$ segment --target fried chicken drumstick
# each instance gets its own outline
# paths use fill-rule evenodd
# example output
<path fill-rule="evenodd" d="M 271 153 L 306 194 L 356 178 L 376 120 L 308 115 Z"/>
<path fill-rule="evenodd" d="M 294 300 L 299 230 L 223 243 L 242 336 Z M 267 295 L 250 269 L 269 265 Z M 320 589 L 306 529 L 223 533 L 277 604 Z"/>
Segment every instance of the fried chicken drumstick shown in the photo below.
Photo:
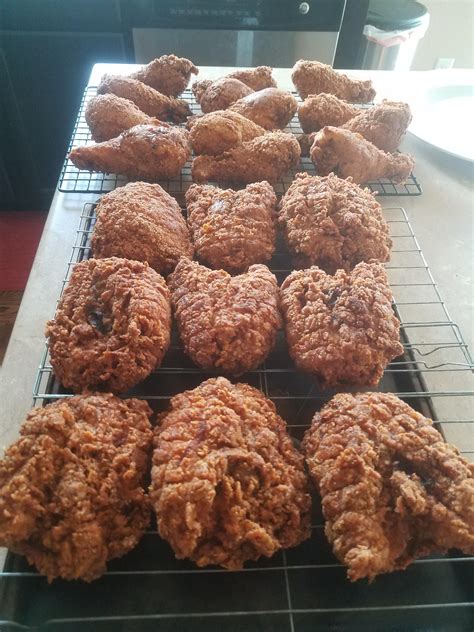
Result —
<path fill-rule="evenodd" d="M 258 125 L 268 130 L 279 129 L 284 129 L 296 112 L 298 106 L 295 98 L 288 92 L 275 88 L 266 88 L 242 98 L 229 107 L 229 110 L 240 114 L 251 120 Z"/>
<path fill-rule="evenodd" d="M 189 121 L 188 128 L 190 130 L 189 139 L 195 154 L 219 155 L 231 149 L 266 133 L 266 130 L 240 114 L 226 110 L 222 110 L 203 115 Z"/>
<path fill-rule="evenodd" d="M 152 61 L 141 69 L 129 75 L 130 78 L 135 79 L 151 87 L 165 95 L 176 97 L 183 92 L 189 83 L 191 74 L 197 75 L 199 71 L 191 61 L 185 58 L 180 58 L 172 54 L 170 55 L 164 55 Z"/>
<path fill-rule="evenodd" d="M 454 547 L 470 555 L 474 555 L 474 467 L 463 458 L 455 447 L 445 442 L 430 421 L 393 394 L 375 393 L 354 394 L 338 394 L 315 416 L 302 444 L 310 473 L 321 494 L 323 513 L 326 520 L 325 531 L 336 555 L 348 568 L 348 577 L 353 581 L 362 578 L 374 579 L 377 575 L 405 568 L 416 559 L 434 553 L 445 553 Z"/>
<path fill-rule="evenodd" d="M 298 116 L 303 133 L 309 134 L 319 130 L 326 126 L 332 126 L 339 127 L 357 115 L 361 110 L 331 94 L 322 93 L 308 96 L 298 108 Z"/>
<path fill-rule="evenodd" d="M 200 106 L 203 113 L 208 113 L 219 110 L 224 110 L 243 97 L 253 93 L 254 91 L 245 84 L 237 79 L 228 77 L 224 77 L 214 81 L 206 80 L 197 81 L 192 85 L 192 90 Z"/>
<path fill-rule="evenodd" d="M 356 103 L 366 103 L 372 101 L 376 93 L 370 80 L 361 81 L 356 79 L 352 79 L 346 75 L 335 71 L 331 66 L 315 61 L 298 60 L 292 70 L 291 78 L 300 96 L 304 99 L 309 95 L 316 95 L 322 93 L 332 94 L 346 101 Z"/>
<path fill-rule="evenodd" d="M 230 73 L 226 76 L 233 78 L 236 78 L 251 88 L 255 91 L 263 90 L 263 89 L 277 86 L 276 82 L 272 76 L 272 68 L 267 66 L 259 66 L 255 68 L 244 70 L 237 70 Z"/>
<path fill-rule="evenodd" d="M 179 559 L 190 558 L 200 567 L 215 564 L 230 569 L 241 569 L 246 561 L 274 555 L 278 550 L 295 546 L 310 536 L 310 499 L 303 459 L 294 447 L 286 431 L 285 422 L 276 414 L 274 404 L 259 391 L 245 384 L 232 384 L 222 376 L 204 382 L 196 388 L 172 397 L 168 411 L 162 414 L 154 433 L 154 451 L 150 494 L 161 537 L 168 541 Z"/>

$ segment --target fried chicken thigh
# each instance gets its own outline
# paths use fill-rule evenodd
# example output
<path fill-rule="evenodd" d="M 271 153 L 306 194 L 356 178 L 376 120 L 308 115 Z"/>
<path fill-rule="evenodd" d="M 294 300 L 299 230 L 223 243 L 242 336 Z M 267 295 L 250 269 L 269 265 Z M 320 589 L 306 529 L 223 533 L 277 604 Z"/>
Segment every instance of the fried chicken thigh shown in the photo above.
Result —
<path fill-rule="evenodd" d="M 358 114 L 343 124 L 343 128 L 362 135 L 364 138 L 372 143 L 378 148 L 386 152 L 392 152 L 396 151 L 400 144 L 412 119 L 410 108 L 407 103 L 384 100 L 381 103 L 365 110 L 359 110 Z"/>
<path fill-rule="evenodd" d="M 252 265 L 245 274 L 233 277 L 223 270 L 211 270 L 195 262 L 182 258 L 167 281 L 172 293 L 172 302 L 180 336 L 186 352 L 198 366 L 204 369 L 215 369 L 236 375 L 252 370 L 262 363 L 274 345 L 277 331 L 281 326 L 281 319 L 278 307 L 278 286 L 274 275 L 263 265 Z"/>
<path fill-rule="evenodd" d="M 474 555 L 474 467 L 465 460 L 454 446 L 446 443 L 431 421 L 394 395 L 387 393 L 337 394 L 315 417 L 302 445 L 310 473 L 320 492 L 326 524 L 325 531 L 336 555 L 348 568 L 348 578 L 353 581 L 365 577 L 372 581 L 379 574 L 404 569 L 417 558 L 446 552 L 454 547 L 470 555 Z"/>
<path fill-rule="evenodd" d="M 357 103 L 366 103 L 372 101 L 376 93 L 370 80 L 361 81 L 356 79 L 352 79 L 346 75 L 335 71 L 331 66 L 315 61 L 298 60 L 292 70 L 291 78 L 301 98 L 305 99 L 309 95 L 316 95 L 322 93 L 332 94 L 346 101 Z"/>
<path fill-rule="evenodd" d="M 177 127 L 166 126 L 137 125 L 125 131 L 116 138 L 93 145 L 76 147 L 69 153 L 69 158 L 78 169 L 121 174 L 133 179 L 152 181 L 169 178 L 177 177 L 189 156 L 191 152 L 187 130 Z"/>
<path fill-rule="evenodd" d="M 175 123 L 182 123 L 192 114 L 189 105 L 183 100 L 167 96 L 148 86 L 140 81 L 125 76 L 105 74 L 102 78 L 97 90 L 98 94 L 113 94 L 133 102 L 144 113 L 162 120 L 169 120 Z"/>
<path fill-rule="evenodd" d="M 258 182 L 264 180 L 274 182 L 284 175 L 291 168 L 298 164 L 300 156 L 300 147 L 293 135 L 280 132 L 270 132 L 255 138 L 217 156 L 202 155 L 195 158 L 192 164 L 192 177 L 195 182 L 204 182 L 213 180 L 243 183 Z"/>
<path fill-rule="evenodd" d="M 322 93 L 308 96 L 298 108 L 298 116 L 302 130 L 307 134 L 319 130 L 328 125 L 338 127 L 344 124 L 358 114 L 361 110 L 331 94 Z"/>
<path fill-rule="evenodd" d="M 197 101 L 200 105 L 203 113 L 208 113 L 219 110 L 224 110 L 243 97 L 253 93 L 252 89 L 242 82 L 236 79 L 227 77 L 223 77 L 214 81 L 204 80 L 198 81 L 194 83 L 192 89 Z"/>
<path fill-rule="evenodd" d="M 391 243 L 388 226 L 384 219 L 380 204 L 376 201 L 373 193 L 354 184 L 351 179 L 343 180 L 332 174 L 326 177 L 312 176 L 306 173 L 299 173 L 280 202 L 279 222 L 295 267 L 302 268 L 316 265 L 332 275 L 339 267 L 349 270 L 362 261 L 377 260 L 381 262 L 389 261 L 390 256 Z"/>
<path fill-rule="evenodd" d="M 244 70 L 237 70 L 230 73 L 226 76 L 237 79 L 244 83 L 255 91 L 263 90 L 263 89 L 278 86 L 272 75 L 272 68 L 267 66 L 259 66 L 255 68 Z"/>
<path fill-rule="evenodd" d="M 63 398 L 51 404 L 31 410 L 20 430 L 20 438 L 6 450 L 4 458 L 0 462 L 0 545 L 26 557 L 50 583 L 56 576 L 69 580 L 81 579 L 90 582 L 105 573 L 107 561 L 122 556 L 135 547 L 148 526 L 150 517 L 149 500 L 143 489 L 152 437 L 151 426 L 148 419 L 152 412 L 147 403 L 136 399 L 123 399 L 104 393 Z"/>
<path fill-rule="evenodd" d="M 275 249 L 276 229 L 276 209 L 277 200 L 273 188 L 266 182 L 248 184 L 245 189 L 237 191 L 230 189 L 224 190 L 208 185 L 193 185 L 186 191 L 186 202 L 188 214 L 188 223 L 199 259 L 213 268 L 226 270 L 231 273 L 243 272 L 252 264 L 263 263 L 270 259 Z"/>
<path fill-rule="evenodd" d="M 298 106 L 295 98 L 288 92 L 275 88 L 266 88 L 240 99 L 230 106 L 229 110 L 241 114 L 267 130 L 282 129 L 288 124 L 296 112 Z"/>
<path fill-rule="evenodd" d="M 189 139 L 195 154 L 219 155 L 243 143 L 251 140 L 266 133 L 266 130 L 259 126 L 240 114 L 226 110 L 209 113 L 191 120 L 187 126 L 190 130 Z"/>
<path fill-rule="evenodd" d="M 179 559 L 189 558 L 199 566 L 215 564 L 228 569 L 240 569 L 246 561 L 274 555 L 278 550 L 295 546 L 309 537 L 311 505 L 303 459 L 293 445 L 284 421 L 276 413 L 274 404 L 259 391 L 246 384 L 233 384 L 223 377 L 203 381 L 197 388 L 172 397 L 168 411 L 162 414 L 154 433 L 154 450 L 150 494 L 161 537 L 168 541 Z"/>
<path fill-rule="evenodd" d="M 190 60 L 184 58 L 180 58 L 172 54 L 170 55 L 164 55 L 152 61 L 141 69 L 129 75 L 130 78 L 135 79 L 151 87 L 165 95 L 175 97 L 182 93 L 189 83 L 191 74 L 197 75 L 199 71 Z"/>
<path fill-rule="evenodd" d="M 391 308 L 392 295 L 383 265 L 379 263 L 359 263 L 351 273 L 339 270 L 332 276 L 315 266 L 305 270 L 293 271 L 282 284 L 280 294 L 289 353 L 298 368 L 315 376 L 323 387 L 350 384 L 365 386 L 374 386 L 378 384 L 388 363 L 404 351 L 399 339 L 399 322 Z"/>
<path fill-rule="evenodd" d="M 310 151 L 311 158 L 316 168 L 318 175 L 326 175 L 333 172 L 343 178 L 352 177 L 355 183 L 363 183 L 383 178 L 390 178 L 393 182 L 400 183 L 405 182 L 411 173 L 414 166 L 414 159 L 407 154 L 390 154 L 380 150 L 360 135 L 343 128 L 331 127 L 326 127 L 314 135 L 314 139 Z"/>

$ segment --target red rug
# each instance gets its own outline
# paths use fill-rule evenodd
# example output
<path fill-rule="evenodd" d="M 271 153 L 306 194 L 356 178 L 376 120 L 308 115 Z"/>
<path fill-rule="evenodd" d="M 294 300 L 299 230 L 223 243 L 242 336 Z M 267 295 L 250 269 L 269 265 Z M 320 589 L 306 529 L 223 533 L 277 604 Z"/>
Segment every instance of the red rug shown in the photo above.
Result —
<path fill-rule="evenodd" d="M 21 291 L 25 288 L 46 219 L 47 214 L 42 212 L 20 211 L 16 212 L 0 212 L 0 291 Z"/>

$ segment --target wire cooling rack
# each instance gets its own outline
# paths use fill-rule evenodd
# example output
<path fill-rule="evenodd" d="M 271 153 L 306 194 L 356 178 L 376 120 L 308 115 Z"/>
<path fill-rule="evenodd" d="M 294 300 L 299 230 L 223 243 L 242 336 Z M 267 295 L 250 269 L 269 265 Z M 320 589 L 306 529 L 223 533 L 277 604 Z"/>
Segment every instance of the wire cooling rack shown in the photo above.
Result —
<path fill-rule="evenodd" d="M 77 169 L 67 157 L 61 171 L 58 187 L 60 191 L 70 193 L 74 192 L 99 194 L 108 192 L 124 184 L 128 181 L 124 176 L 113 174 L 94 173 Z M 422 188 L 412 173 L 405 184 L 397 184 L 388 179 L 382 179 L 367 183 L 366 187 L 381 196 L 416 196 L 422 194 Z M 85 120 L 85 110 L 88 101 L 96 95 L 96 87 L 87 87 L 84 93 L 68 150 L 68 154 L 74 146 L 93 144 L 89 129 Z M 187 160 L 178 178 L 157 182 L 171 193 L 177 195 L 178 199 L 182 200 L 186 189 L 192 184 L 191 171 L 191 160 Z M 315 167 L 309 158 L 302 157 L 299 165 L 291 170 L 273 186 L 278 194 L 283 194 L 288 189 L 297 172 L 305 171 L 315 176 Z M 190 89 L 186 89 L 181 97 L 189 103 L 192 113 L 197 114 L 201 113 L 200 107 L 197 103 Z M 298 119 L 295 115 L 287 129 L 299 137 L 302 132 Z M 301 101 L 300 97 L 294 92 L 295 99 Z"/>

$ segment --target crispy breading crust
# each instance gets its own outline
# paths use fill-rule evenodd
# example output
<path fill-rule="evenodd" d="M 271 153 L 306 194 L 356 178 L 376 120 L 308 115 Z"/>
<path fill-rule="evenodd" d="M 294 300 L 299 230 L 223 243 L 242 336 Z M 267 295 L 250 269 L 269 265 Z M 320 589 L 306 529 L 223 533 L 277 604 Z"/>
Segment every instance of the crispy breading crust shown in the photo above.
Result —
<path fill-rule="evenodd" d="M 312 176 L 306 173 L 299 173 L 295 178 L 280 202 L 279 222 L 295 267 L 302 268 L 315 265 L 332 274 L 339 268 L 350 270 L 359 262 L 373 259 L 384 262 L 389 260 L 392 242 L 389 236 L 389 230 L 383 216 L 381 207 L 371 192 L 354 184 L 350 178 L 346 180 L 339 178 L 332 174 L 326 177 Z"/>
<path fill-rule="evenodd" d="M 243 97 L 253 93 L 252 89 L 242 82 L 234 78 L 227 77 L 223 77 L 214 81 L 204 80 L 198 81 L 194 83 L 192 89 L 197 101 L 200 105 L 203 113 L 209 113 L 219 110 L 224 110 Z"/>
<path fill-rule="evenodd" d="M 163 278 L 145 263 L 112 257 L 107 259 L 89 259 L 76 264 L 56 310 L 55 318 L 47 323 L 46 335 L 49 339 L 51 362 L 56 375 L 63 385 L 77 392 L 87 388 L 98 388 L 115 392 L 123 392 L 145 379 L 155 367 L 160 364 L 170 342 L 171 314 L 168 289 Z"/>
<path fill-rule="evenodd" d="M 150 421 L 151 410 L 146 402 L 134 399 L 122 400 L 110 394 L 90 394 L 60 400 L 47 406 L 35 408 L 29 413 L 20 431 L 21 437 L 9 447 L 0 463 L 0 545 L 25 556 L 50 581 L 56 577 L 93 581 L 105 572 L 107 560 L 122 556 L 135 546 L 149 524 L 149 502 L 143 488 L 152 437 Z"/>
<path fill-rule="evenodd" d="M 226 110 L 212 112 L 192 119 L 188 124 L 190 141 L 195 154 L 219 155 L 243 143 L 265 134 L 266 130 L 238 113 Z"/>
<path fill-rule="evenodd" d="M 272 75 L 272 68 L 267 66 L 259 66 L 255 68 L 244 70 L 237 70 L 230 73 L 226 76 L 238 79 L 251 88 L 256 91 L 271 87 L 275 87 L 278 85 Z"/>
<path fill-rule="evenodd" d="M 298 117 L 303 131 L 307 134 L 319 130 L 327 125 L 334 126 L 340 126 L 348 121 L 358 114 L 361 110 L 331 94 L 322 93 L 315 95 L 309 95 L 298 108 Z"/>
<path fill-rule="evenodd" d="M 332 277 L 316 267 L 293 272 L 285 279 L 280 290 L 281 304 L 289 353 L 298 368 L 314 375 L 324 387 L 342 384 L 349 384 L 370 386 L 378 384 L 388 363 L 404 351 L 399 339 L 399 323 L 391 307 L 392 295 L 383 265 L 375 262 L 358 264 L 350 274 L 340 269 Z"/>
<path fill-rule="evenodd" d="M 406 568 L 414 559 L 433 553 L 445 553 L 451 548 L 457 548 L 470 555 L 474 554 L 474 467 L 465 460 L 454 446 L 447 444 L 429 420 L 392 394 L 376 393 L 338 394 L 314 417 L 311 428 L 307 431 L 302 446 L 311 475 L 321 494 L 327 536 L 337 557 L 348 567 L 348 577 L 353 581 L 365 577 L 371 580 L 379 574 Z"/>
<path fill-rule="evenodd" d="M 376 94 L 371 80 L 362 81 L 353 79 L 342 73 L 334 71 L 331 66 L 315 61 L 298 60 L 292 70 L 291 78 L 300 96 L 304 99 L 309 95 L 316 95 L 322 93 L 327 93 L 332 94 L 346 101 L 357 103 L 364 103 L 372 101 Z"/>
<path fill-rule="evenodd" d="M 285 128 L 296 112 L 298 107 L 296 99 L 288 92 L 275 88 L 266 88 L 266 89 L 251 93 L 251 94 L 242 98 L 230 105 L 229 110 L 240 114 L 251 120 L 258 125 L 268 130 L 279 129 Z"/>
<path fill-rule="evenodd" d="M 284 421 L 276 414 L 274 405 L 259 391 L 245 384 L 232 384 L 222 376 L 202 383 L 199 387 L 172 397 L 169 411 L 163 414 L 155 431 L 152 476 L 150 495 L 156 513 L 159 534 L 169 542 L 178 558 L 191 558 L 199 566 L 217 564 L 228 569 L 240 569 L 246 560 L 255 560 L 263 555 L 269 557 L 282 548 L 293 547 L 310 536 L 310 499 L 302 457 L 293 446 Z"/>
<path fill-rule="evenodd" d="M 189 83 L 191 74 L 197 75 L 199 71 L 191 61 L 185 58 L 180 58 L 173 54 L 169 55 L 164 55 L 155 59 L 138 71 L 132 73 L 129 77 L 140 81 L 165 95 L 171 96 L 175 97 L 182 93 Z"/>
<path fill-rule="evenodd" d="M 204 369 L 219 369 L 224 372 L 238 375 L 255 368 L 264 361 L 274 344 L 277 332 L 281 325 L 281 318 L 278 307 L 278 288 L 275 276 L 263 265 L 252 265 L 245 274 L 233 277 L 223 270 L 210 270 L 198 263 L 182 258 L 168 279 L 168 284 L 172 294 L 172 301 L 179 332 L 186 352 L 198 366 Z"/>
<path fill-rule="evenodd" d="M 277 199 L 272 187 L 266 181 L 247 185 L 245 189 L 237 191 L 230 189 L 224 190 L 208 185 L 193 185 L 186 191 L 186 202 L 188 213 L 188 222 L 198 258 L 215 269 L 223 269 L 231 273 L 243 272 L 251 265 L 268 261 L 274 252 L 276 235 L 276 210 Z"/>

